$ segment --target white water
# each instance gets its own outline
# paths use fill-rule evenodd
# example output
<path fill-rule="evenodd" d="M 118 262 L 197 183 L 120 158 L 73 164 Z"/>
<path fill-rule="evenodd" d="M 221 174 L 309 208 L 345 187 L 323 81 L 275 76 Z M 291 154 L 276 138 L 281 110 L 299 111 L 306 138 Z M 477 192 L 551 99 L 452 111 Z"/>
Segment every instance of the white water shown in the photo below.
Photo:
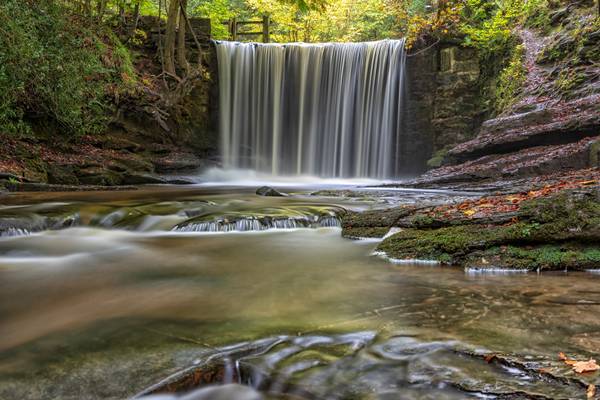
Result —
<path fill-rule="evenodd" d="M 405 64 L 404 39 L 364 43 L 292 44 L 268 44 L 225 42 L 217 42 L 219 69 L 221 151 L 225 168 L 246 168 L 277 175 L 310 175 L 322 177 L 365 178 L 383 179 L 397 176 L 399 172 L 396 168 L 401 141 L 400 116 Z"/>

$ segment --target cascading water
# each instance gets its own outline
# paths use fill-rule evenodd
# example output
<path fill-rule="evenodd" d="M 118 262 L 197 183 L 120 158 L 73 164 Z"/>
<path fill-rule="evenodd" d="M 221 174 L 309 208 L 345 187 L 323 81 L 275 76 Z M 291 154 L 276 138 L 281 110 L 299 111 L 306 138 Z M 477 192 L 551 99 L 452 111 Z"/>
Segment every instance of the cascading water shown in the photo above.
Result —
<path fill-rule="evenodd" d="M 221 151 L 224 165 L 229 168 L 247 168 L 278 175 L 296 175 L 305 174 L 326 177 L 354 177 L 387 178 L 397 176 L 397 162 L 401 144 L 400 121 L 405 64 L 404 40 L 386 40 L 377 42 L 355 43 L 300 44 L 269 44 L 222 42 L 216 43 L 219 66 Z"/>

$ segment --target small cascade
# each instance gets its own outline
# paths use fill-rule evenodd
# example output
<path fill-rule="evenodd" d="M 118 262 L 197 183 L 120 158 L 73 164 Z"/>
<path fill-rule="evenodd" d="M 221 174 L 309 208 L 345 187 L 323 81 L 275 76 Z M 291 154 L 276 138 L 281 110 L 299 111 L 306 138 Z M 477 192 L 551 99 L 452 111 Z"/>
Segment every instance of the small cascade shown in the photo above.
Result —
<path fill-rule="evenodd" d="M 80 216 L 76 213 L 74 214 L 66 214 L 62 216 L 47 217 L 34 214 L 18 217 L 0 217 L 0 238 L 24 236 L 28 236 L 32 234 L 48 230 L 57 230 L 64 229 L 80 225 Z"/>
<path fill-rule="evenodd" d="M 210 221 L 195 222 L 177 225 L 173 230 L 179 232 L 237 232 L 262 231 L 276 229 L 284 229 L 335 227 L 341 227 L 341 222 L 336 216 L 321 216 L 323 217 L 314 216 L 313 218 L 307 217 L 292 217 L 284 218 L 262 217 L 248 217 L 239 219 L 235 221 L 230 221 L 227 219 L 217 219 Z"/>
<path fill-rule="evenodd" d="M 8 237 L 27 236 L 31 234 L 31 233 L 28 229 L 22 228 L 18 228 L 10 227 L 8 228 L 0 231 L 0 237 Z"/>
<path fill-rule="evenodd" d="M 298 175 L 305 174 L 323 177 L 345 177 L 389 178 L 399 175 L 397 166 L 403 143 L 400 120 L 406 55 L 402 39 L 363 43 L 291 44 L 272 44 L 216 42 L 219 70 L 221 151 L 224 165 L 229 168 L 245 168 L 278 175 Z"/>

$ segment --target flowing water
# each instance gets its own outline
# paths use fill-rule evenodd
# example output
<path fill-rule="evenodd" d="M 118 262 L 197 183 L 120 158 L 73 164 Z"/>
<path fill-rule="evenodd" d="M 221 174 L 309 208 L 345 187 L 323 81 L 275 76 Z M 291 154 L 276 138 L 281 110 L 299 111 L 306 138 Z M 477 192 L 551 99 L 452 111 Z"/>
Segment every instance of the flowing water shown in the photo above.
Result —
<path fill-rule="evenodd" d="M 398 176 L 397 161 L 403 145 L 400 121 L 403 91 L 405 57 L 404 39 L 364 43 L 290 44 L 271 44 L 220 42 L 216 43 L 219 69 L 221 152 L 224 165 L 230 168 L 248 168 L 277 175 L 288 174 L 307 174 L 322 177 L 355 177 L 386 178 Z"/>
<path fill-rule="evenodd" d="M 343 240 L 334 220 L 346 209 L 386 208 L 390 203 L 453 200 L 454 193 L 401 191 L 386 197 L 369 198 L 368 191 L 342 198 L 310 196 L 306 190 L 284 198 L 263 198 L 243 189 L 177 188 L 165 187 L 129 192 L 13 195 L 2 199 L 0 237 L 0 399 L 123 399 L 142 393 L 185 392 L 196 390 L 204 383 L 241 383 L 252 389 L 225 385 L 221 394 L 200 392 L 193 398 L 354 399 L 584 398 L 586 385 L 598 381 L 598 374 L 576 375 L 556 357 L 559 350 L 581 360 L 598 355 L 600 347 L 600 275 L 588 274 L 468 274 L 461 270 L 414 264 L 396 265 L 372 255 L 376 242 Z M 241 221 L 242 233 L 223 228 Z M 208 227 L 184 229 L 205 222 L 214 223 L 211 233 Z"/>

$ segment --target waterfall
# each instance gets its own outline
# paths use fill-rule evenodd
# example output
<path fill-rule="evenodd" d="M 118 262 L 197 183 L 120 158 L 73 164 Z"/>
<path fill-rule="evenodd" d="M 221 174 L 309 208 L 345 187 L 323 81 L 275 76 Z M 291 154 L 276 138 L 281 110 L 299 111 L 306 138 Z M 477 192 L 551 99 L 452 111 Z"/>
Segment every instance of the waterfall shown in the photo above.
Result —
<path fill-rule="evenodd" d="M 405 61 L 404 40 L 387 40 L 378 42 L 310 44 L 270 44 L 223 42 L 216 42 L 219 70 L 221 155 L 225 168 L 246 168 L 278 175 L 297 175 L 304 174 L 325 177 L 354 177 L 387 178 L 397 176 L 397 164 L 401 143 L 400 120 Z"/>

